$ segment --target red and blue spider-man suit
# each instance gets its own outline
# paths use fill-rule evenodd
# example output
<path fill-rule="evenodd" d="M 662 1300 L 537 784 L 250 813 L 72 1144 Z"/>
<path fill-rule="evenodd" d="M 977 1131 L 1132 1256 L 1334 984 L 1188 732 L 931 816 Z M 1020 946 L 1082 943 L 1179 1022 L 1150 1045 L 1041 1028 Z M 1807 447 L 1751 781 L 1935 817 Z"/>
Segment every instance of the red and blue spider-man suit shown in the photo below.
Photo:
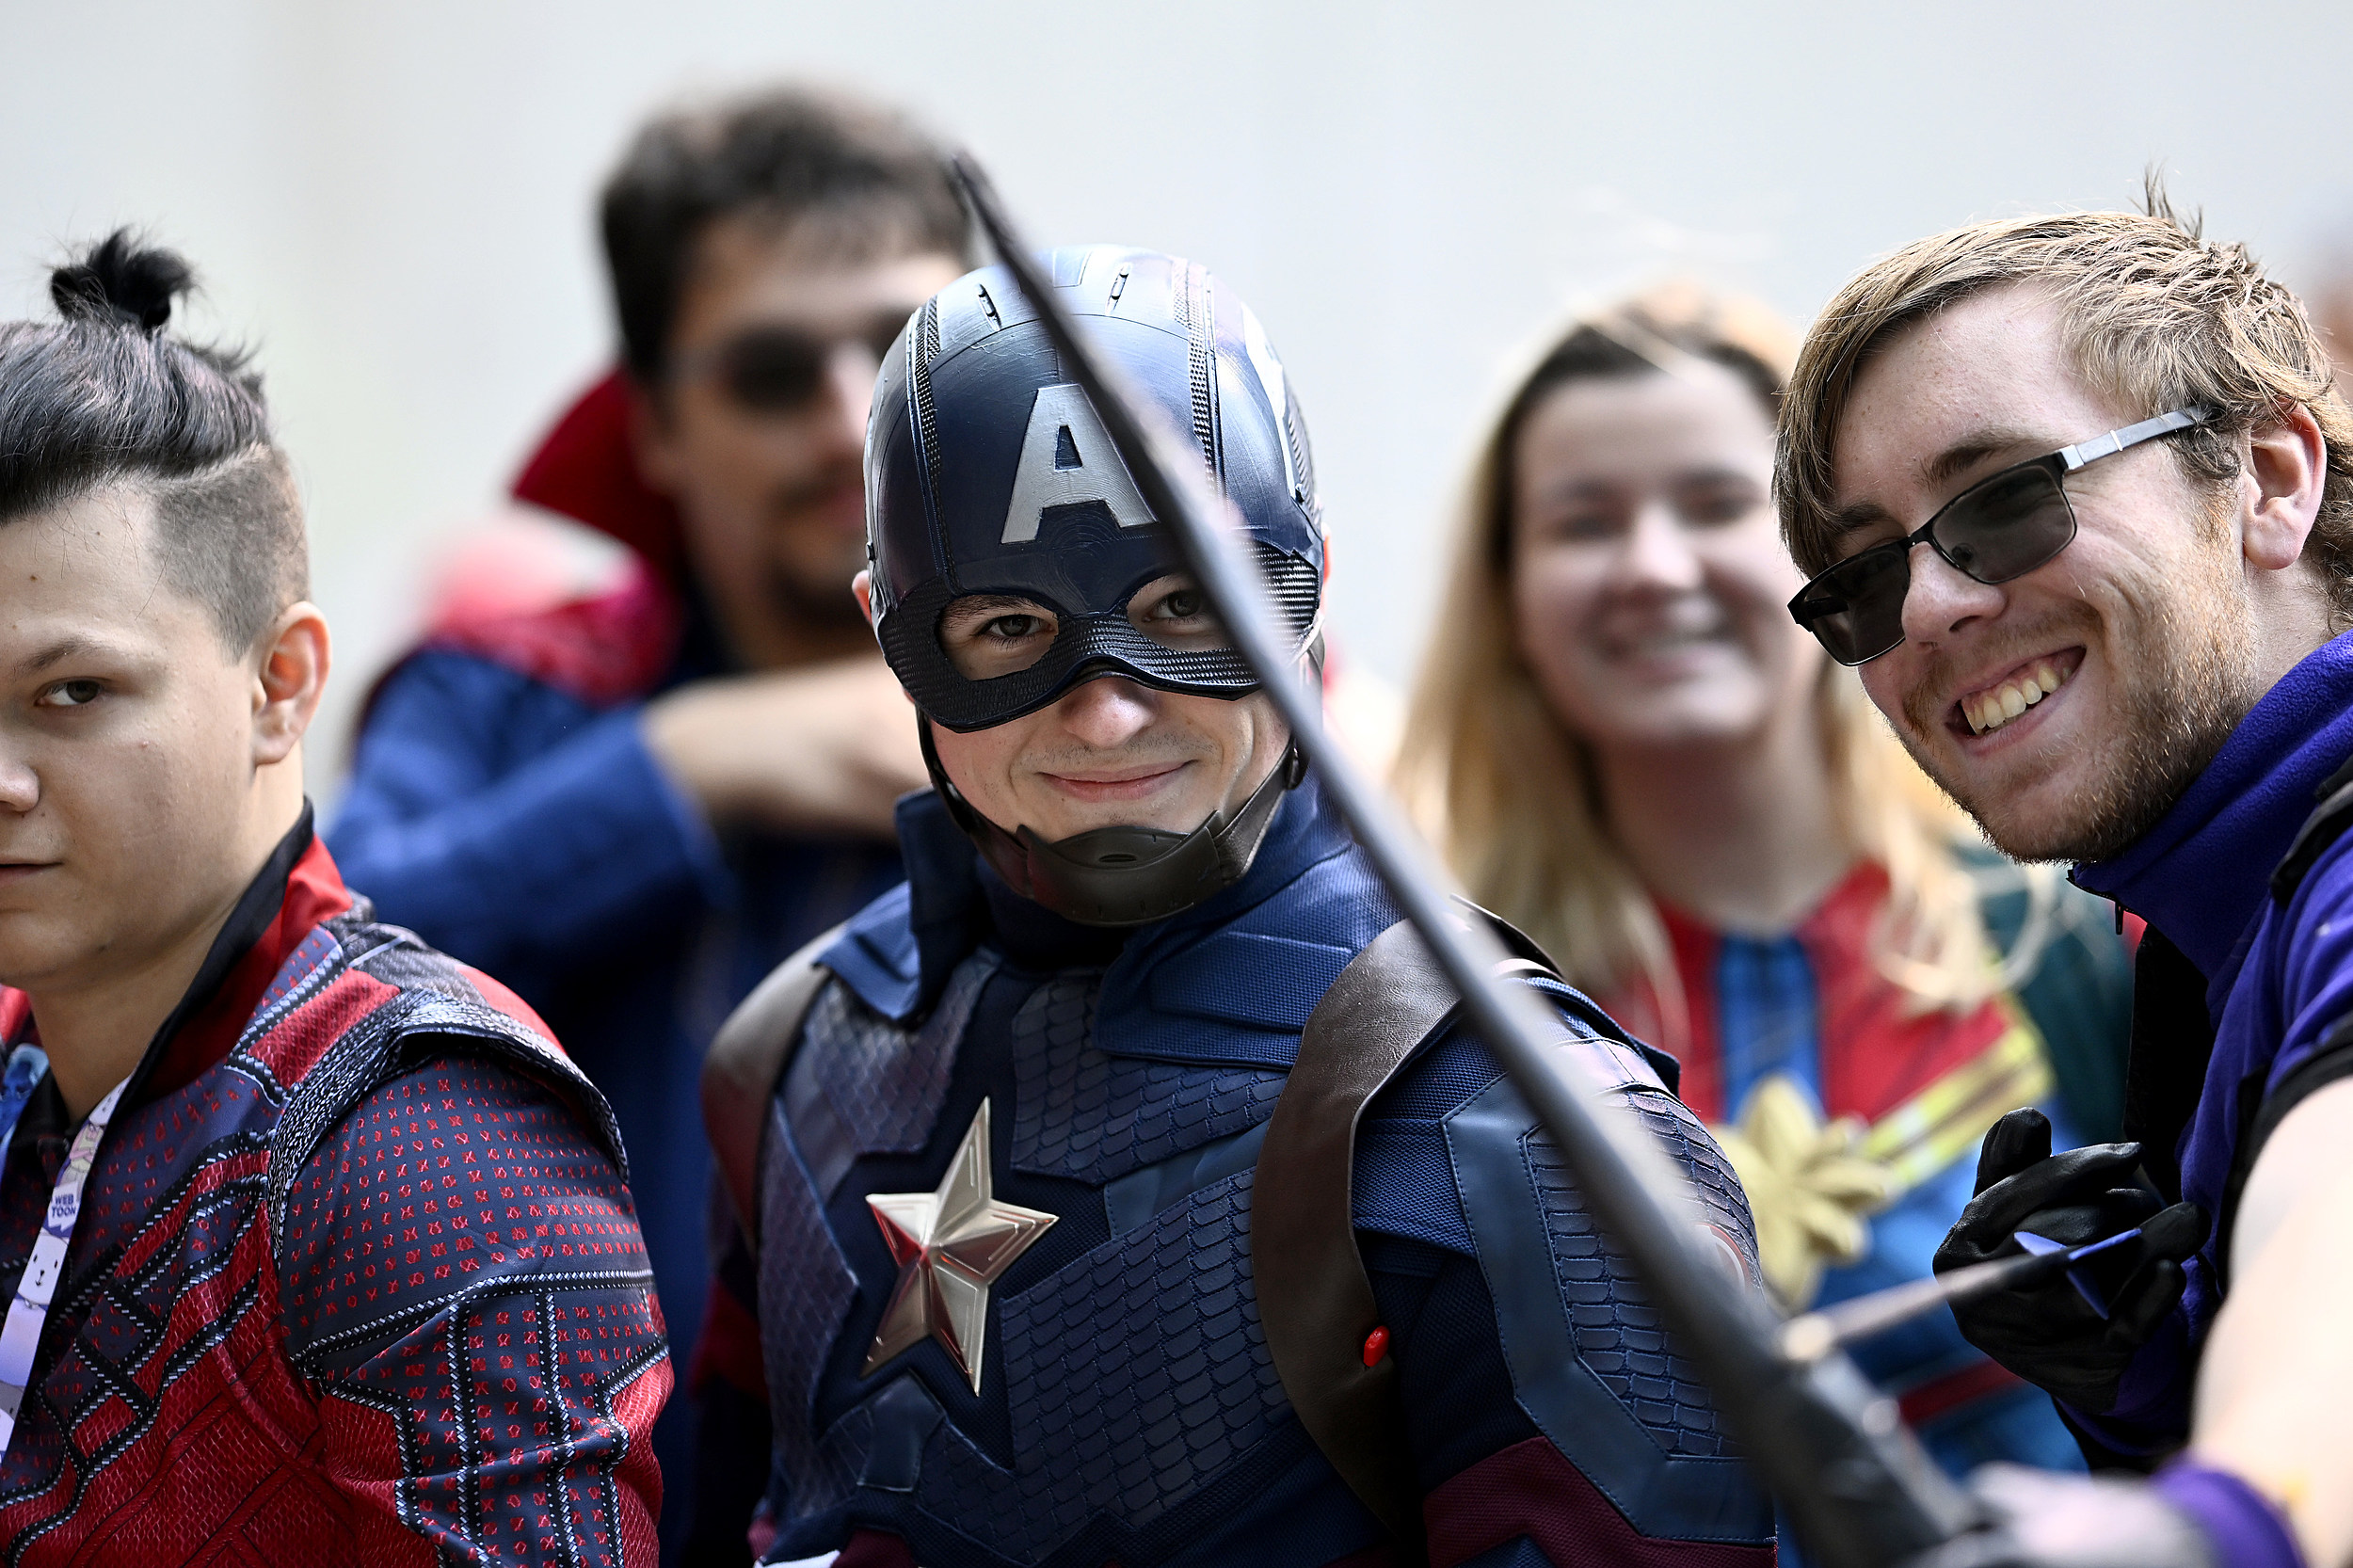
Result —
<path fill-rule="evenodd" d="M 501 984 L 374 920 L 346 889 L 305 815 L 233 911 L 189 992 L 141 1062 L 102 1143 L 0 1480 L 0 1560 L 11 1564 L 651 1564 L 661 1482 L 648 1436 L 671 1385 L 664 1330 L 609 1110 L 521 1003 Z M 10 1057 L 0 1112 L 14 1126 L 0 1176 L 0 1292 L 21 1275 L 74 1128 L 42 1064 L 24 995 L 0 989 L 0 1046 Z"/>

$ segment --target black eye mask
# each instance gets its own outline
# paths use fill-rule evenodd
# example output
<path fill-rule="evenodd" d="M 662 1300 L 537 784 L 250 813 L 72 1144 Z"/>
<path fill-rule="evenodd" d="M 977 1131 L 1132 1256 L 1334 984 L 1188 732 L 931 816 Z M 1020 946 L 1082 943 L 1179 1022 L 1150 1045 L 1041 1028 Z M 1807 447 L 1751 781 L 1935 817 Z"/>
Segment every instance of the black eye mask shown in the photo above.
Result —
<path fill-rule="evenodd" d="M 1157 640 L 1135 626 L 1129 607 L 1140 582 L 1100 608 L 1072 609 L 1066 600 L 1025 584 L 958 590 L 937 580 L 911 593 L 879 630 L 883 649 L 895 673 L 926 716 L 960 733 L 994 727 L 1046 706 L 1080 680 L 1110 672 L 1159 689 L 1232 699 L 1257 690 L 1257 682 L 1239 655 L 1229 648 L 1177 648 Z M 1038 602 L 1054 613 L 1060 625 L 1050 647 L 1029 667 L 1000 676 L 974 680 L 958 669 L 940 642 L 938 628 L 949 604 L 974 592 L 1001 593 Z M 1310 564 L 1260 548 L 1278 602 L 1284 608 L 1305 653 L 1316 639 L 1317 577 Z M 1153 554 L 1143 561 L 1146 583 L 1165 574 L 1165 564 Z"/>

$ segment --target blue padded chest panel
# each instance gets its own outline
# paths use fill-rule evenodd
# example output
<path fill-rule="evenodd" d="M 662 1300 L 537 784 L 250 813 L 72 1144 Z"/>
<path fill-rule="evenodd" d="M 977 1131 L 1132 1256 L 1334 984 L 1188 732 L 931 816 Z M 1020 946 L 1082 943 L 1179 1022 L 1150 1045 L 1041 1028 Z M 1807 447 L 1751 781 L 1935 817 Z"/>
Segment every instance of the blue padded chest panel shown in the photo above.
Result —
<path fill-rule="evenodd" d="M 1041 985 L 1022 1005 L 1012 1023 L 1016 1098 L 1011 1162 L 1020 1172 L 1064 1176 L 1099 1186 L 1186 1150 L 1255 1126 L 1270 1116 L 1286 1077 L 1281 1071 L 1245 1066 L 1211 1066 L 1115 1056 L 1096 1048 L 1092 1035 L 1101 978 L 1097 971 L 1073 971 Z"/>
<path fill-rule="evenodd" d="M 828 984 L 811 1006 L 800 1046 L 786 1074 L 781 1095 L 795 1145 L 815 1179 L 822 1203 L 830 1201 L 851 1160 L 861 1155 L 920 1152 L 929 1142 L 949 1087 L 961 1042 L 983 988 L 1000 963 L 985 952 L 968 956 L 951 974 L 937 1004 L 918 1027 L 909 1027 L 873 1009 L 845 984 Z"/>
<path fill-rule="evenodd" d="M 925 1510 L 1016 1561 L 1037 1561 L 1099 1516 L 1139 1530 L 1211 1485 L 1288 1421 L 1288 1407 L 1262 1336 L 1248 1270 L 1249 1172 L 1204 1187 L 1137 1230 L 1104 1241 L 1002 1305 L 1002 1346 L 1016 1468 L 1002 1471 L 949 1425 L 938 1429 L 924 1458 L 918 1496 Z"/>

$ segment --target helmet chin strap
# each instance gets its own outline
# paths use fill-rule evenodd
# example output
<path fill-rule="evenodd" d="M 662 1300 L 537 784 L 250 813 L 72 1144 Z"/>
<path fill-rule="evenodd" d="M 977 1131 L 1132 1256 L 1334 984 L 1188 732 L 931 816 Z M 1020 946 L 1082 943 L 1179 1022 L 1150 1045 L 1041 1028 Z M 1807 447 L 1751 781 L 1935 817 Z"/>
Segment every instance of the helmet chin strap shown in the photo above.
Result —
<path fill-rule="evenodd" d="M 983 815 L 954 788 L 937 758 L 929 718 L 918 715 L 921 748 L 932 779 L 953 819 L 1014 891 L 1075 922 L 1104 928 L 1146 924 L 1187 910 L 1243 877 L 1255 858 L 1283 795 L 1305 778 L 1306 757 L 1293 743 L 1276 766 L 1230 818 L 1217 810 L 1191 833 L 1121 824 L 1090 830 L 1048 842 L 1025 825 L 1009 832 Z"/>

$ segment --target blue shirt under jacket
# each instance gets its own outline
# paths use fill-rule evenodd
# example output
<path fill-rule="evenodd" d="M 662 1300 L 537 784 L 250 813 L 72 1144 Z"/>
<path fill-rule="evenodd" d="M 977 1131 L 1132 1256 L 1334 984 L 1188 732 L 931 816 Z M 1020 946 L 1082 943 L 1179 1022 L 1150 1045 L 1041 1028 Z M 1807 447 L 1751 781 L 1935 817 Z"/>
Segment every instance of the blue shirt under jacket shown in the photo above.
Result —
<path fill-rule="evenodd" d="M 2093 1435 L 2123 1454 L 2155 1454 L 2185 1442 L 2199 1353 L 2227 1289 L 2231 1219 L 2236 1185 L 2258 1154 L 2260 1134 L 2300 1096 L 2353 1064 L 2353 836 L 2340 839 L 2314 861 L 2289 899 L 2275 897 L 2269 879 L 2314 808 L 2316 790 L 2353 757 L 2353 633 L 2327 644 L 2296 665 L 2243 719 L 2215 760 L 2156 825 L 2121 856 L 2077 869 L 2075 881 L 2142 917 L 2205 976 L 2207 1009 L 2216 1032 L 2194 1112 L 2177 1137 L 2149 1150 L 2148 1168 L 2162 1189 L 2203 1207 L 2213 1225 L 2201 1251 L 2185 1264 L 2187 1282 L 2182 1304 L 2128 1367 L 2114 1411 L 2097 1416 L 2075 1413 Z M 2165 1085 L 2146 1083 L 2154 1064 L 2144 1059 L 2142 1028 L 2137 1025 L 2127 1102 L 2163 1100 Z"/>

